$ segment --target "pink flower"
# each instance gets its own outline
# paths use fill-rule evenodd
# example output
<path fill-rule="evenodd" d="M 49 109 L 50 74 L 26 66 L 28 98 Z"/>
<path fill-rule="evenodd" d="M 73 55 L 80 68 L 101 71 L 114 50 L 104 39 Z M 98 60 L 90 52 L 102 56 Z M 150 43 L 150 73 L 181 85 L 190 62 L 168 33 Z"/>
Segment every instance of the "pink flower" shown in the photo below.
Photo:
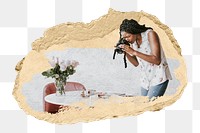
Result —
<path fill-rule="evenodd" d="M 68 66 L 72 65 L 71 64 L 71 63 L 68 59 L 66 62 L 65 60 L 65 65 Z"/>
<path fill-rule="evenodd" d="M 51 66 L 51 67 L 55 67 L 57 62 L 56 61 L 54 56 L 53 55 L 52 60 L 48 61 Z"/>
<path fill-rule="evenodd" d="M 67 67 L 64 60 L 60 61 L 62 62 L 59 62 L 60 69 L 61 71 L 65 71 Z"/>
<path fill-rule="evenodd" d="M 72 61 L 68 60 L 64 61 L 66 60 L 61 60 L 57 57 L 54 57 L 53 55 L 52 60 L 48 61 L 50 65 L 54 68 L 56 67 L 56 63 L 57 64 L 60 66 L 60 70 L 63 71 L 64 71 L 68 68 L 67 67 L 71 66 L 73 68 L 77 67 L 79 64 L 80 63 L 74 60 L 70 60 Z"/>
<path fill-rule="evenodd" d="M 74 68 L 78 66 L 79 64 L 80 63 L 74 60 L 73 61 L 72 59 L 71 64 Z"/>

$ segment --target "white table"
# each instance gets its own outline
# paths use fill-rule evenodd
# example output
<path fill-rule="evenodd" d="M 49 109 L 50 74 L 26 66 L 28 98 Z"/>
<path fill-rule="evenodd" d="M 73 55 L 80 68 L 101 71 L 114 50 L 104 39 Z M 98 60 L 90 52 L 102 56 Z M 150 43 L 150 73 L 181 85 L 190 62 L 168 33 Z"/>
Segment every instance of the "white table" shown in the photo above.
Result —
<path fill-rule="evenodd" d="M 66 106 L 74 103 L 81 102 L 85 102 L 91 106 L 92 106 L 93 102 L 97 100 L 98 99 L 98 95 L 97 94 L 89 96 L 90 97 L 83 97 L 81 96 L 82 92 L 83 91 L 67 91 L 66 93 L 65 91 L 65 96 L 56 96 L 56 94 L 54 93 L 46 96 L 45 99 L 46 102 L 58 105 Z M 105 92 L 108 94 L 105 97 L 105 99 L 109 98 L 112 95 L 120 96 L 124 96 L 125 94 L 116 93 L 110 92 Z"/>
<path fill-rule="evenodd" d="M 58 105 L 62 105 L 64 106 L 69 105 L 74 103 L 79 102 L 85 99 L 85 97 L 84 99 L 81 95 L 82 91 L 69 91 L 64 93 L 66 94 L 63 96 L 56 96 L 56 94 L 54 93 L 46 96 L 45 99 L 46 102 Z"/>

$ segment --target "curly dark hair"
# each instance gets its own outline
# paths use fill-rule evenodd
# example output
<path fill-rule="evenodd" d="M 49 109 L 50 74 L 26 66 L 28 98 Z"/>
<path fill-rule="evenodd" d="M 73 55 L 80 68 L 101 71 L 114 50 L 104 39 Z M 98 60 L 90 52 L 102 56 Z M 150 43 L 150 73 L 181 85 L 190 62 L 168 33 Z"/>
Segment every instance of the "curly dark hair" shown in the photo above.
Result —
<path fill-rule="evenodd" d="M 144 32 L 149 29 L 153 29 L 150 27 L 145 27 L 145 25 L 140 25 L 137 21 L 132 19 L 128 20 L 129 19 L 125 19 L 121 22 L 123 23 L 120 25 L 120 32 L 124 31 L 128 33 L 134 34 L 138 34 Z"/>

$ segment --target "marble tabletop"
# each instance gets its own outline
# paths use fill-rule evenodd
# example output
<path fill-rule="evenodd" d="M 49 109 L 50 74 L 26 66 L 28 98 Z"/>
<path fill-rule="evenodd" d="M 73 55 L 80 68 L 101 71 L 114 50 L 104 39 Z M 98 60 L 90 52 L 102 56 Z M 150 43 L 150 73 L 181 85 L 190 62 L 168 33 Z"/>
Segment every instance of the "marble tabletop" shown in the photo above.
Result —
<path fill-rule="evenodd" d="M 69 105 L 73 103 L 79 102 L 85 99 L 85 98 L 81 96 L 82 92 L 83 91 L 69 91 L 67 92 L 66 92 L 64 96 L 57 96 L 56 93 L 51 94 L 46 96 L 45 99 L 46 102 L 58 105 L 62 105 L 66 106 L 64 105 Z"/>
<path fill-rule="evenodd" d="M 125 94 L 109 92 L 104 92 L 103 95 L 98 95 L 103 93 L 96 92 L 98 93 L 95 92 L 91 93 L 90 92 L 90 96 L 86 96 L 84 97 L 82 96 L 83 92 L 84 91 L 69 91 L 67 92 L 66 92 L 64 96 L 57 96 L 56 93 L 51 94 L 46 96 L 45 99 L 46 102 L 58 105 L 61 105 L 66 106 L 74 103 L 83 102 L 89 102 L 89 104 L 92 104 L 92 101 L 94 101 L 98 99 L 98 98 L 102 98 L 107 99 L 112 95 L 122 96 L 126 96 Z"/>

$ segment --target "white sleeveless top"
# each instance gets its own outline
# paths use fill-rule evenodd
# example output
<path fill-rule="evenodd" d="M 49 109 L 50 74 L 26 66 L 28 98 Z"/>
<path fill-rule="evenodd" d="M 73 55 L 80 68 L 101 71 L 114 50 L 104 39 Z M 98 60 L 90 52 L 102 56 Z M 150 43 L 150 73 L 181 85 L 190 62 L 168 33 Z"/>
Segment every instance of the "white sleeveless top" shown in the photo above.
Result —
<path fill-rule="evenodd" d="M 160 65 L 153 64 L 146 61 L 138 57 L 136 57 L 139 63 L 139 66 L 141 70 L 141 87 L 142 87 L 148 90 L 151 86 L 155 86 L 164 82 L 167 80 L 172 79 L 168 65 L 165 55 L 161 46 L 160 45 L 161 57 L 161 61 Z M 145 54 L 150 55 L 151 51 L 150 45 L 148 39 L 148 32 L 152 30 L 150 29 L 148 29 L 148 30 L 142 33 L 141 34 L 142 38 L 142 42 L 139 49 L 136 43 L 136 40 L 132 45 L 131 43 L 131 47 L 135 50 Z"/>

